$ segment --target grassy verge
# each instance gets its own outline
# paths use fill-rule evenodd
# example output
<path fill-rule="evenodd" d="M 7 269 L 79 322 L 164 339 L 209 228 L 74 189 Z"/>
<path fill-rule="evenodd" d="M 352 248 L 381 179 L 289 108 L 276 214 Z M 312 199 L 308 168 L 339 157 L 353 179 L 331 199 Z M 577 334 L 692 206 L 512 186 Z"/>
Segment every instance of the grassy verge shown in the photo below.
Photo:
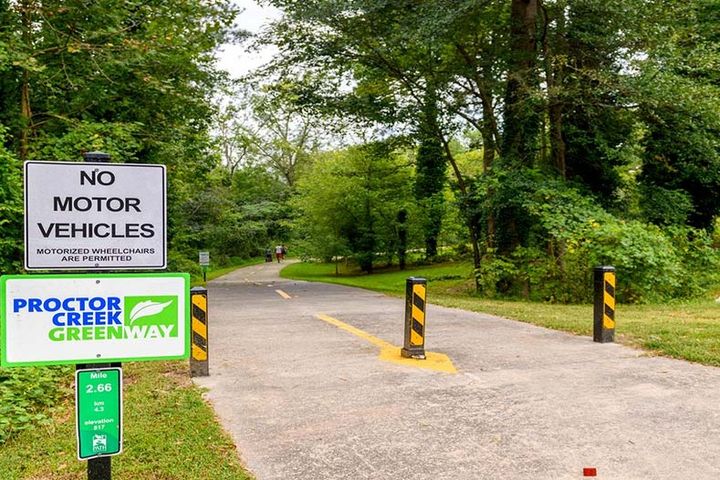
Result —
<path fill-rule="evenodd" d="M 186 364 L 149 362 L 128 364 L 124 370 L 125 383 L 125 452 L 113 462 L 113 478 L 173 479 L 188 478 L 217 478 L 240 479 L 249 478 L 239 466 L 232 442 L 221 430 L 210 409 L 202 400 L 200 391 L 189 382 Z M 55 367 L 0 369 L 0 479 L 85 479 L 85 463 L 75 460 L 74 403 L 72 384 L 73 368 Z M 207 279 L 211 280 L 243 266 L 262 263 L 263 257 L 236 261 L 232 265 L 209 269 Z M 203 284 L 201 275 L 194 273 L 190 281 L 195 285 Z M 133 438 L 142 440 L 133 448 Z"/>
<path fill-rule="evenodd" d="M 482 299 L 472 294 L 470 275 L 471 265 L 467 263 L 459 263 L 409 268 L 405 271 L 389 270 L 370 275 L 363 275 L 341 268 L 340 275 L 335 276 L 335 264 L 297 263 L 282 269 L 281 275 L 287 278 L 343 284 L 379 291 L 399 296 L 404 295 L 405 279 L 410 276 L 420 276 L 428 279 L 428 298 L 431 303 L 501 316 L 580 335 L 592 335 L 592 305 L 563 305 L 534 302 Z M 690 302 L 649 305 L 618 305 L 616 313 L 617 326 L 616 339 L 622 343 L 642 348 L 655 353 L 720 367 L 720 305 L 709 298 Z"/>
<path fill-rule="evenodd" d="M 214 267 L 211 265 L 208 269 L 206 276 L 208 282 L 236 270 L 241 267 L 246 267 L 249 265 L 257 265 L 266 261 L 263 257 L 256 257 L 254 258 L 249 258 L 241 260 L 237 260 L 228 265 L 224 265 L 221 267 Z M 203 282 L 202 277 L 202 273 L 192 273 L 190 279 L 190 283 L 194 285 L 201 285 L 206 286 L 206 282 Z"/>
<path fill-rule="evenodd" d="M 230 437 L 219 426 L 210 407 L 203 401 L 200 390 L 190 382 L 186 362 L 146 362 L 126 364 L 124 370 L 124 453 L 113 458 L 113 479 L 121 480 L 142 479 L 152 480 L 181 479 L 225 479 L 240 480 L 252 478 L 242 469 Z M 74 407 L 71 385 L 72 377 L 70 372 L 64 387 L 65 394 L 54 409 L 52 421 L 33 429 L 24 431 L 0 447 L 0 472 L 3 480 L 25 479 L 70 480 L 86 479 L 86 463 L 75 458 Z"/>
<path fill-rule="evenodd" d="M 249 259 L 245 259 L 234 262 L 230 265 L 219 267 L 210 266 L 206 275 L 207 281 L 210 281 L 233 271 L 239 268 L 246 266 L 260 264 L 265 262 L 264 257 L 256 257 Z M 205 285 L 203 282 L 202 274 L 193 274 L 191 278 L 191 283 L 194 285 Z"/>

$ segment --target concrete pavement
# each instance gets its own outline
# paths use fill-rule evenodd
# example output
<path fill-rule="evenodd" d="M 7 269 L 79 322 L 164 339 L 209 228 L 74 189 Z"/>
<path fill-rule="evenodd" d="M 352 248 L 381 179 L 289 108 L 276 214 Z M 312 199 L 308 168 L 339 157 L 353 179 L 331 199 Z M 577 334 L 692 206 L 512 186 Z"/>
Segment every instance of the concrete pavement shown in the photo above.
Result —
<path fill-rule="evenodd" d="M 643 352 L 614 344 L 594 344 L 589 337 L 574 336 L 505 319 L 429 305 L 427 319 L 427 349 L 447 354 L 458 373 L 416 368 L 380 358 L 381 348 L 371 339 L 402 345 L 404 301 L 377 293 L 333 285 L 282 280 L 277 275 L 280 265 L 273 263 L 244 268 L 210 283 L 210 377 L 197 379 L 238 448 L 239 454 L 259 480 L 290 479 L 436 479 L 581 479 L 583 467 L 596 467 L 599 479 L 715 479 L 720 477 L 720 370 L 665 358 L 645 356 Z M 338 320 L 337 325 L 323 320 L 322 316 Z M 427 297 L 432 302 L 432 284 Z"/>

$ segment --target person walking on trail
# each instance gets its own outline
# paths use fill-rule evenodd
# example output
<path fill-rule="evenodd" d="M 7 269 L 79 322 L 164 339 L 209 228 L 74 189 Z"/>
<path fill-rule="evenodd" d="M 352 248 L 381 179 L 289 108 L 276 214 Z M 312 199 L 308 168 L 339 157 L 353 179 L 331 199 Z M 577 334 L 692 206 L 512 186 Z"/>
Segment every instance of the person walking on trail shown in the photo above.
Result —
<path fill-rule="evenodd" d="M 282 261 L 284 254 L 284 249 L 282 245 L 277 245 L 275 249 L 275 251 L 278 264 L 279 263 Z"/>

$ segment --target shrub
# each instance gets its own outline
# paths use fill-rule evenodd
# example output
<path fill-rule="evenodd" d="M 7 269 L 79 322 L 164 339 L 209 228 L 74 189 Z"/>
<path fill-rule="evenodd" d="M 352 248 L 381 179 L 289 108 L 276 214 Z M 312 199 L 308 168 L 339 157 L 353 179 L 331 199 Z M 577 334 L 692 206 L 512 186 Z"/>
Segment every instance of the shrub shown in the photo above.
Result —
<path fill-rule="evenodd" d="M 682 226 L 662 227 L 634 220 L 624 220 L 612 215 L 577 190 L 555 181 L 529 175 L 523 184 L 523 191 L 511 195 L 504 191 L 502 197 L 519 199 L 510 207 L 530 226 L 525 236 L 525 243 L 500 256 L 488 251 L 482 267 L 475 273 L 486 296 L 495 292 L 516 295 L 521 292 L 531 298 L 562 303 L 592 301 L 592 271 L 595 266 L 612 265 L 616 267 L 618 282 L 618 300 L 626 302 L 643 302 L 694 297 L 717 285 L 719 280 L 720 253 L 713 245 L 713 237 L 705 231 Z"/>
<path fill-rule="evenodd" d="M 45 367 L 0 369 L 0 445 L 19 432 L 32 428 L 37 424 L 51 424 L 52 409 L 61 398 L 71 396 L 70 388 L 62 389 L 63 382 L 69 385 L 68 379 L 72 378 L 71 367 Z"/>

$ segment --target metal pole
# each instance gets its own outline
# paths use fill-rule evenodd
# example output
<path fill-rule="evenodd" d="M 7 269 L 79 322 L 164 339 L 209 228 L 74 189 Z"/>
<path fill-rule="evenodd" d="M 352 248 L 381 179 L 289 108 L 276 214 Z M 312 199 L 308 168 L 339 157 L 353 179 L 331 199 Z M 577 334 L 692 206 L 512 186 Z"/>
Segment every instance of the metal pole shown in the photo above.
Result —
<path fill-rule="evenodd" d="M 101 457 L 88 459 L 87 464 L 87 476 L 88 480 L 111 480 L 112 475 L 111 460 L 110 455 L 105 457 Z M 76 364 L 76 370 L 91 369 L 97 368 L 120 367 L 122 363 L 103 363 L 101 364 Z"/>
<path fill-rule="evenodd" d="M 426 358 L 424 347 L 425 343 L 426 295 L 427 279 L 421 278 L 409 277 L 406 281 L 406 297 L 405 318 L 404 345 L 401 351 L 401 355 L 407 358 L 422 359 Z"/>
<path fill-rule="evenodd" d="M 614 342 L 615 327 L 615 293 L 616 279 L 615 268 L 611 266 L 599 266 L 594 269 L 594 319 L 593 338 L 594 342 L 603 343 L 610 343 Z"/>
<path fill-rule="evenodd" d="M 112 476 L 112 465 L 110 456 L 92 458 L 87 461 L 87 476 L 88 480 L 111 480 Z M 83 158 L 85 162 L 103 163 L 110 163 L 111 157 L 109 154 L 102 152 L 95 151 L 93 152 L 87 152 L 83 153 Z M 88 368 L 121 367 L 122 363 L 89 364 L 80 364 L 76 365 L 76 370 Z M 86 274 L 93 272 L 85 272 Z"/>

